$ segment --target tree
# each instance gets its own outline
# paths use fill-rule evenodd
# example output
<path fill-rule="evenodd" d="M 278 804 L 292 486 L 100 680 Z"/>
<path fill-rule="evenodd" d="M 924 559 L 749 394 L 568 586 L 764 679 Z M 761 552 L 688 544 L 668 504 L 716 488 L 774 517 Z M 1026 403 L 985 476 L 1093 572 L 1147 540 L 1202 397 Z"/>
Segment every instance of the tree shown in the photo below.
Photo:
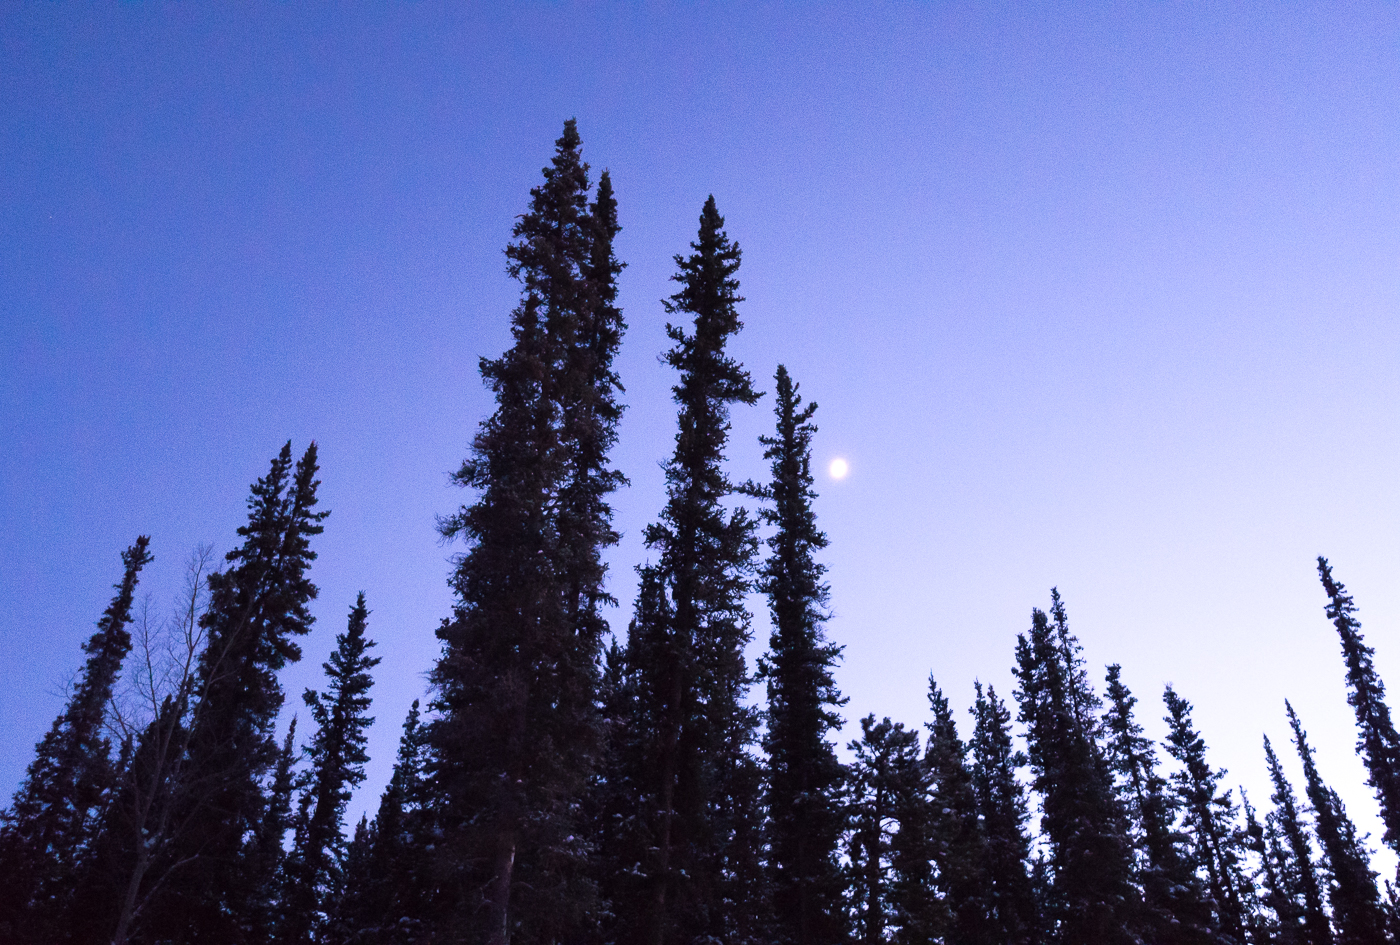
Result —
<path fill-rule="evenodd" d="M 1296 747 L 1303 764 L 1307 794 L 1314 811 L 1317 835 L 1325 856 L 1330 875 L 1329 896 L 1338 945 L 1378 945 L 1387 941 L 1386 924 L 1374 873 L 1369 869 L 1369 857 L 1338 795 L 1324 784 L 1317 769 L 1303 728 L 1291 704 L 1285 703 Z"/>
<path fill-rule="evenodd" d="M 1052 887 L 1048 911 L 1056 941 L 1068 945 L 1102 945 L 1130 941 L 1139 900 L 1131 883 L 1131 849 L 1125 817 L 1116 800 L 1112 779 L 1098 742 L 1098 700 L 1087 682 L 1075 637 L 1069 632 L 1064 608 L 1057 592 L 1052 591 L 1053 627 L 1044 611 L 1033 610 L 1031 631 L 1018 637 L 1016 677 L 1034 784 L 1042 799 L 1042 833 L 1048 842 Z"/>
<path fill-rule="evenodd" d="M 454 615 L 439 629 L 444 651 L 432 674 L 438 718 L 430 727 L 434 815 L 443 834 L 444 863 L 436 908 L 443 936 L 473 936 L 492 943 L 553 940 L 581 924 L 594 899 L 578 819 L 579 803 L 600 753 L 595 703 L 603 622 L 597 609 L 604 603 L 602 549 L 615 541 L 606 496 L 624 480 L 607 463 L 621 409 L 612 361 L 624 326 L 615 303 L 618 264 L 610 248 L 618 227 L 610 181 L 605 173 L 592 207 L 588 205 L 589 180 L 575 123 L 569 120 L 506 252 L 509 272 L 522 286 L 521 300 L 512 314 L 513 346 L 498 359 L 481 361 L 481 374 L 496 396 L 497 410 L 481 427 L 454 482 L 477 492 L 475 501 L 439 523 L 444 538 L 462 538 L 469 547 L 456 558 Z"/>
<path fill-rule="evenodd" d="M 639 810 L 629 845 L 609 853 L 611 861 L 633 863 L 641 881 L 625 879 L 612 886 L 619 941 L 657 944 L 712 936 L 737 943 L 760 933 L 762 876 L 752 875 L 760 838 L 753 835 L 759 769 L 751 753 L 757 717 L 745 701 L 750 680 L 743 653 L 752 633 L 744 601 L 755 551 L 754 522 L 743 509 L 728 511 L 722 503 L 735 490 L 722 468 L 732 404 L 753 404 L 758 397 L 743 366 L 725 353 L 725 342 L 742 327 L 737 310 L 740 248 L 729 240 L 712 196 L 705 204 L 690 256 L 676 256 L 678 291 L 664 304 L 668 313 L 693 315 L 693 330 L 667 325 L 673 345 L 664 358 L 681 376 L 672 393 L 680 407 L 675 452 L 666 465 L 667 501 L 659 521 L 648 527 L 645 540 L 660 560 L 642 570 L 636 618 L 631 624 L 626 660 L 639 739 L 623 763 L 639 788 Z"/>
<path fill-rule="evenodd" d="M 366 637 L 368 611 L 362 591 L 350 612 L 346 631 L 337 636 L 336 648 L 324 666 L 329 688 L 325 695 L 307 689 L 303 697 L 317 725 L 317 731 L 304 753 L 312 765 L 302 779 L 295 842 L 287 868 L 283 899 L 285 916 L 278 937 L 289 944 L 320 938 L 329 906 L 338 896 L 342 885 L 345 844 L 342 830 L 344 812 L 354 787 L 365 779 L 367 729 L 374 721 L 366 714 L 370 705 L 371 671 L 380 659 L 367 655 L 374 642 Z"/>
<path fill-rule="evenodd" d="M 1283 842 L 1273 845 L 1274 858 L 1279 865 L 1279 884 L 1275 894 L 1275 912 L 1282 924 L 1297 916 L 1298 924 L 1283 929 L 1280 938 L 1282 942 L 1303 945 L 1333 945 L 1332 932 L 1322 905 L 1321 886 L 1307 833 L 1298 809 L 1296 796 L 1266 735 L 1264 741 L 1266 760 L 1274 790 L 1272 797 L 1275 808 L 1272 817 Z"/>
<path fill-rule="evenodd" d="M 1114 663 L 1107 668 L 1106 689 L 1109 705 L 1104 718 L 1108 759 L 1116 777 L 1118 795 L 1133 827 L 1133 842 L 1137 853 L 1135 871 L 1144 899 L 1144 936 L 1157 943 L 1204 943 L 1218 941 L 1212 930 L 1214 923 L 1206 893 L 1196 875 L 1189 854 L 1182 848 L 1183 836 L 1175 830 L 1176 800 L 1167 791 L 1167 781 L 1157 773 L 1154 743 L 1145 736 L 1133 713 L 1137 700 L 1121 679 L 1121 667 Z"/>
<path fill-rule="evenodd" d="M 432 846 L 432 827 L 426 815 L 426 732 L 420 720 L 419 702 L 415 699 L 406 718 L 391 779 L 384 792 L 374 821 L 360 823 L 347 853 L 343 889 L 327 923 L 325 941 L 342 945 L 376 945 L 417 941 L 426 936 L 429 925 L 430 872 L 435 864 L 428 848 Z"/>
<path fill-rule="evenodd" d="M 933 893 L 927 817 L 927 772 L 920 758 L 918 734 L 887 718 L 877 723 L 873 714 L 861 719 L 862 736 L 848 745 L 854 756 L 850 771 L 851 791 L 847 853 L 852 923 L 858 945 L 878 945 L 887 941 L 910 942 L 928 932 L 926 919 Z"/>
<path fill-rule="evenodd" d="M 1214 902 L 1220 929 L 1238 941 L 1244 941 L 1246 924 L 1242 890 L 1241 861 L 1241 837 L 1235 825 L 1236 811 L 1229 791 L 1219 792 L 1218 787 L 1226 772 L 1213 769 L 1205 759 L 1206 745 L 1194 727 L 1191 717 L 1192 706 L 1168 685 L 1163 692 L 1169 727 L 1166 750 L 1183 767 L 1170 778 L 1191 835 L 1194 861 L 1205 873 L 1211 897 Z"/>
<path fill-rule="evenodd" d="M 1383 840 L 1400 854 L 1400 735 L 1396 732 L 1385 697 L 1385 687 L 1371 661 L 1375 651 L 1365 644 L 1355 612 L 1356 608 L 1344 585 L 1334 579 L 1331 567 L 1326 558 L 1319 556 L 1317 563 L 1319 575 L 1329 599 L 1325 612 L 1338 631 L 1347 672 L 1348 702 L 1354 709 L 1358 730 L 1357 750 L 1366 762 L 1370 783 L 1378 800 L 1385 829 Z"/>
<path fill-rule="evenodd" d="M 815 402 L 805 405 L 785 367 L 779 365 L 776 375 L 776 435 L 761 437 L 773 476 L 765 487 L 748 486 L 747 493 L 772 502 L 758 513 L 761 521 L 777 529 L 766 542 L 770 553 L 761 569 L 757 588 L 768 596 L 772 627 L 768 655 L 760 660 L 758 678 L 767 680 L 767 730 L 762 743 L 768 757 L 768 837 L 775 930 L 784 941 L 814 945 L 846 941 L 838 847 L 844 826 L 840 797 L 844 771 L 827 736 L 843 725 L 837 710 L 844 703 L 832 673 L 842 649 L 825 641 L 823 632 L 829 590 L 823 579 L 826 568 L 815 560 L 815 553 L 828 545 L 826 536 L 818 529 L 812 503 L 815 496 L 810 464 Z"/>
<path fill-rule="evenodd" d="M 64 709 L 36 749 L 36 754 L 0 827 L 0 937 L 16 942 L 51 942 L 59 939 L 77 879 L 83 874 L 103 813 L 119 777 L 104 719 L 123 661 L 133 645 L 129 628 L 135 591 L 141 570 L 151 561 L 148 536 L 141 536 L 122 554 L 123 576 L 92 637 L 82 647 L 89 657 Z"/>
<path fill-rule="evenodd" d="M 972 784 L 987 846 L 986 897 L 996 940 L 1012 945 L 1027 945 L 1036 940 L 1038 908 L 1028 869 L 1030 842 L 1025 826 L 1029 817 L 1024 789 L 1015 772 L 1027 761 L 1013 746 L 1010 726 L 1011 714 L 990 685 L 984 691 L 979 681 L 975 684 L 976 699 L 973 709 L 975 725 L 970 747 Z"/>
<path fill-rule="evenodd" d="M 126 880 L 117 924 L 119 940 L 128 935 L 139 912 L 148 937 L 178 942 L 217 941 L 231 944 L 266 940 L 269 917 L 262 908 L 261 892 L 275 879 L 258 871 L 263 859 L 246 855 L 254 843 L 268 803 L 264 783 L 279 759 L 274 726 L 284 698 L 276 673 L 301 657 L 296 638 L 309 632 L 313 619 L 308 608 L 318 592 L 307 573 L 316 556 L 310 545 L 327 513 L 317 511 L 317 450 L 313 442 L 294 466 L 289 442 L 250 491 L 248 523 L 237 530 L 244 543 L 227 554 L 228 569 L 208 576 L 209 603 L 199 621 L 205 641 L 193 673 L 172 693 L 136 748 L 136 769 L 141 785 L 120 828 L 128 834 Z"/>
<path fill-rule="evenodd" d="M 182 796 L 191 707 L 206 637 L 202 622 L 208 606 L 208 579 L 213 559 L 212 548 L 201 544 L 189 557 L 178 609 L 164 621 L 157 620 L 145 601 L 132 625 L 134 649 L 121 691 L 111 699 L 109 720 L 121 744 L 117 781 L 95 832 L 92 855 L 75 885 L 86 908 L 69 913 L 70 941 L 109 941 L 121 945 L 172 872 L 187 864 L 167 857 L 186 822 L 176 817 L 176 799 Z M 181 815 L 188 813 L 192 805 L 179 804 Z"/>
<path fill-rule="evenodd" d="M 282 744 L 270 782 L 266 804 L 255 835 L 244 856 L 252 863 L 252 875 L 262 878 L 263 882 L 255 891 L 255 911 L 263 920 L 262 932 L 271 937 L 280 937 L 284 922 L 295 917 L 289 916 L 285 908 L 288 904 L 283 895 L 287 887 L 285 838 L 293 825 L 292 804 L 296 778 L 296 719 L 294 715 Z"/>
<path fill-rule="evenodd" d="M 989 851 L 979 815 L 973 777 L 967 763 L 967 749 L 959 736 L 947 698 L 930 675 L 928 698 L 934 719 L 925 725 L 929 732 L 924 759 L 930 783 L 930 803 L 932 814 L 933 860 L 937 868 L 935 886 L 944 905 L 942 941 L 952 945 L 991 945 L 1002 941 L 997 934 L 989 892 Z"/>

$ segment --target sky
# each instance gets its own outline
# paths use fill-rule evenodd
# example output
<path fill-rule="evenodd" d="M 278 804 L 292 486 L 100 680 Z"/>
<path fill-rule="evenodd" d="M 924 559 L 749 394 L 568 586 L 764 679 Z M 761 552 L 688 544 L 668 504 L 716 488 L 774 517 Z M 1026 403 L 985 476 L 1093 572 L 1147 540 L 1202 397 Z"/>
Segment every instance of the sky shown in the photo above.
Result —
<path fill-rule="evenodd" d="M 1323 771 L 1377 846 L 1380 830 L 1358 758 L 1339 651 L 1314 566 L 1323 553 L 1353 593 L 1381 675 L 1400 687 L 1400 9 L 1392 4 L 662 4 L 249 4 L 7 4 L 0 12 L 0 713 L 0 786 L 8 796 L 56 713 L 133 539 L 149 533 L 156 558 L 141 582 L 155 613 L 169 613 L 191 550 L 233 548 L 249 488 L 284 442 L 320 445 L 326 530 L 316 543 L 317 626 L 283 680 L 294 712 L 363 589 L 378 656 L 369 775 L 353 811 L 376 805 L 410 701 L 426 696 L 454 547 L 439 542 L 434 522 L 471 497 L 447 482 L 492 404 L 476 366 L 509 345 L 508 315 L 519 295 L 501 254 L 567 118 L 576 117 L 592 172 L 610 169 L 620 206 L 626 413 L 614 459 L 632 483 L 614 502 L 623 540 L 611 555 L 612 628 L 625 634 L 646 525 L 659 513 L 675 420 L 662 300 L 711 193 L 742 250 L 743 329 L 731 348 L 765 390 L 782 362 L 818 407 L 814 462 L 847 459 L 846 478 L 818 477 L 817 515 L 831 542 L 825 555 L 850 739 L 867 712 L 922 726 L 929 674 L 964 708 L 977 678 L 1011 698 L 1014 641 L 1058 586 L 1094 678 L 1118 661 L 1150 735 L 1160 736 L 1164 684 L 1191 701 L 1214 763 L 1268 807 L 1261 735 L 1286 743 L 1285 697 L 1307 725 Z M 736 481 L 765 474 L 757 437 L 772 425 L 772 396 L 734 414 L 729 469 Z M 767 617 L 755 598 L 755 657 L 766 643 Z"/>

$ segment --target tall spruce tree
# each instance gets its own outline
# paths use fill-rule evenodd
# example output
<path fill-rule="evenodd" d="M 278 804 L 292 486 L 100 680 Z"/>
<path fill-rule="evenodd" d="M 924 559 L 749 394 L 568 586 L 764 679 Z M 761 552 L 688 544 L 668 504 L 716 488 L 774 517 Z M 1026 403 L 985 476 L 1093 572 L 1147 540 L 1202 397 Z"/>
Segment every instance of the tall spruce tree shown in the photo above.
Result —
<path fill-rule="evenodd" d="M 1317 836 L 1323 851 L 1330 877 L 1329 900 L 1338 945 L 1380 945 L 1387 941 L 1386 922 L 1374 873 L 1369 866 L 1369 857 L 1338 795 L 1322 781 L 1301 723 L 1291 705 L 1285 702 L 1296 748 L 1303 764 L 1307 795 L 1314 812 Z"/>
<path fill-rule="evenodd" d="M 930 675 L 928 697 L 933 718 L 926 726 L 928 733 L 924 763 L 928 772 L 931 815 L 932 859 L 936 867 L 935 886 L 942 904 L 937 940 L 950 945 L 995 945 L 1003 942 L 996 927 L 989 892 L 989 853 L 985 834 L 980 820 L 973 776 L 967 762 L 967 748 L 961 740 L 946 696 Z"/>
<path fill-rule="evenodd" d="M 1119 796 L 1133 827 L 1133 840 L 1136 852 L 1135 874 L 1143 895 L 1144 914 L 1142 924 L 1144 938 L 1157 943 L 1216 943 L 1214 919 L 1206 894 L 1196 874 L 1189 854 L 1182 846 L 1185 837 L 1175 829 L 1176 800 L 1167 792 L 1167 782 L 1157 771 L 1157 759 L 1153 741 L 1145 737 L 1133 711 L 1138 701 L 1121 679 L 1121 667 L 1117 663 L 1107 667 L 1106 686 L 1108 706 L 1104 719 L 1108 757 L 1115 775 Z"/>
<path fill-rule="evenodd" d="M 1267 736 L 1264 745 L 1267 765 L 1274 790 L 1272 801 L 1275 806 L 1273 817 L 1283 842 L 1276 847 L 1276 858 L 1280 865 L 1280 892 L 1292 903 L 1274 907 L 1280 921 L 1299 913 L 1299 924 L 1281 931 L 1280 942 L 1304 945 L 1333 945 L 1332 931 L 1322 901 L 1322 887 L 1307 831 L 1298 808 L 1296 795 Z"/>
<path fill-rule="evenodd" d="M 301 657 L 296 638 L 310 631 L 313 619 L 308 608 L 318 592 L 307 573 L 316 556 L 310 545 L 327 513 L 317 511 L 317 450 L 313 442 L 294 465 L 289 442 L 250 491 L 248 523 L 237 530 L 244 543 L 227 554 L 228 569 L 209 575 L 209 607 L 199 619 L 206 640 L 187 688 L 172 695 L 136 750 L 136 771 L 158 755 L 167 759 L 155 767 L 159 783 L 147 785 L 137 811 L 130 810 L 112 828 L 130 834 L 119 859 L 117 941 L 132 934 L 132 924 L 139 916 L 143 939 L 181 943 L 216 941 L 232 944 L 267 941 L 271 919 L 265 892 L 276 880 L 263 872 L 270 858 L 252 855 L 269 806 L 268 782 L 280 755 L 274 728 L 284 697 L 276 673 Z"/>
<path fill-rule="evenodd" d="M 756 547 L 753 519 L 742 509 L 730 511 L 722 503 L 735 491 L 722 467 L 732 404 L 753 404 L 758 397 L 743 366 L 725 353 L 726 341 L 742 327 L 737 310 L 740 248 L 728 238 L 712 197 L 705 202 L 691 255 L 676 256 L 678 291 L 665 302 L 667 313 L 693 315 L 693 327 L 667 325 L 673 345 L 664 358 L 681 376 L 672 393 L 680 408 L 675 452 L 666 465 L 667 501 L 659 521 L 648 527 L 645 540 L 660 560 L 643 570 L 636 617 L 629 632 L 627 658 L 636 738 L 623 765 L 638 788 L 638 813 L 627 833 L 628 845 L 609 854 L 609 861 L 628 864 L 636 879 L 620 879 L 611 890 L 618 942 L 659 944 L 715 939 L 738 943 L 761 936 L 763 877 L 753 874 L 760 838 L 755 835 L 759 767 L 751 753 L 757 714 L 745 701 L 750 681 L 743 651 L 752 634 L 744 602 Z"/>
<path fill-rule="evenodd" d="M 839 849 L 844 824 L 840 794 L 845 773 L 827 736 L 843 725 L 837 709 L 845 704 L 832 675 L 842 649 L 825 641 L 823 630 L 829 591 L 815 553 L 828 545 L 826 536 L 818 529 L 812 503 L 815 495 L 810 465 L 815 403 L 805 405 L 785 367 L 780 365 L 776 374 L 776 435 L 761 437 L 773 476 L 768 484 L 745 491 L 772 503 L 759 512 L 760 520 L 776 529 L 767 542 L 769 556 L 760 569 L 759 589 L 767 595 L 773 627 L 767 656 L 760 660 L 758 677 L 767 681 L 767 731 L 762 742 L 768 758 L 768 840 L 776 940 L 815 945 L 846 941 Z"/>
<path fill-rule="evenodd" d="M 603 549 L 616 540 L 606 496 L 623 480 L 607 463 L 621 409 L 613 360 L 623 327 L 615 302 L 618 265 L 610 247 L 618 229 L 611 185 L 605 174 L 592 207 L 588 205 L 589 180 L 575 123 L 569 120 L 507 250 L 508 270 L 522 285 L 522 298 L 512 315 L 514 345 L 502 357 L 481 362 L 481 374 L 496 396 L 497 410 L 481 427 L 454 481 L 477 492 L 475 501 L 441 522 L 442 535 L 467 541 L 451 580 L 458 602 L 440 630 L 443 654 L 432 673 L 438 717 L 430 729 L 434 816 L 444 841 L 437 903 L 439 935 L 476 938 L 490 943 L 555 941 L 581 926 L 594 898 L 577 813 L 600 750 L 595 705 L 603 618 Z"/>
<path fill-rule="evenodd" d="M 985 691 L 978 681 L 973 709 L 975 725 L 970 747 L 972 781 L 987 848 L 986 891 L 989 913 L 996 940 L 1011 945 L 1026 945 L 1037 940 L 1039 911 L 1028 867 L 1030 862 L 1030 838 L 1025 828 L 1029 815 L 1025 790 L 1016 773 L 1027 761 L 1013 746 L 1010 711 L 989 684 Z"/>
<path fill-rule="evenodd" d="M 1329 599 L 1325 612 L 1339 633 L 1346 670 L 1349 704 L 1353 707 L 1358 729 L 1357 749 L 1367 765 L 1368 781 L 1378 800 L 1385 829 L 1383 840 L 1400 854 L 1400 736 L 1395 729 L 1385 697 L 1384 685 L 1373 665 L 1374 650 L 1365 644 L 1353 600 L 1343 584 L 1335 579 L 1327 559 L 1320 556 L 1317 560 L 1318 573 Z"/>
<path fill-rule="evenodd" d="M 1137 892 L 1131 882 L 1131 845 L 1123 812 L 1115 795 L 1113 780 L 1098 742 L 1098 699 L 1089 686 L 1075 637 L 1070 633 L 1062 600 L 1052 591 L 1053 626 L 1044 611 L 1033 610 L 1031 630 L 1018 638 L 1015 674 L 1035 787 L 1042 798 L 1042 834 L 1048 843 L 1051 884 L 1048 912 L 1054 941 L 1067 945 L 1107 945 L 1134 941 L 1133 927 L 1139 908 Z"/>
<path fill-rule="evenodd" d="M 118 771 L 103 721 L 123 662 L 132 645 L 130 625 L 135 590 L 141 570 L 151 561 L 148 536 L 142 536 L 122 554 L 123 576 L 92 637 L 82 647 L 88 658 L 64 709 L 43 738 L 8 811 L 0 815 L 0 939 L 17 943 L 58 941 L 65 936 L 65 916 L 69 913 L 77 882 L 85 867 L 105 808 L 116 785 Z"/>
<path fill-rule="evenodd" d="M 354 788 L 365 779 L 367 729 L 374 721 L 366 714 L 370 705 L 371 671 L 380 659 L 367 655 L 374 642 L 366 636 L 368 612 L 363 591 L 349 613 L 347 629 L 337 636 L 336 648 L 323 666 L 328 682 L 327 694 L 306 690 L 303 697 L 318 728 L 304 753 L 312 765 L 302 779 L 295 840 L 287 865 L 283 899 L 283 917 L 277 939 L 292 945 L 320 939 L 326 924 L 328 908 L 338 898 L 342 886 L 345 849 L 342 818 Z"/>
<path fill-rule="evenodd" d="M 1218 787 L 1226 772 L 1211 767 L 1206 759 L 1206 745 L 1194 726 L 1191 716 L 1192 706 L 1169 686 L 1164 689 L 1164 702 L 1167 708 L 1168 735 L 1165 745 L 1168 752 L 1182 767 L 1170 777 L 1192 841 L 1193 858 L 1198 868 L 1204 872 L 1220 929 L 1237 941 L 1245 941 L 1246 920 L 1241 869 L 1242 836 L 1236 824 L 1236 809 L 1229 791 L 1221 792 Z"/>

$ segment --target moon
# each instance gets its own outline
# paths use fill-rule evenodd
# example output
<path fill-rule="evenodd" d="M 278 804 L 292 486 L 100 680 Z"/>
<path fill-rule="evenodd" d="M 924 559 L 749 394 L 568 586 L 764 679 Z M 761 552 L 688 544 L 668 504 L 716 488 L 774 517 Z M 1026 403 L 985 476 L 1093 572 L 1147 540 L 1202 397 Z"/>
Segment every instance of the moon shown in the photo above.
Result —
<path fill-rule="evenodd" d="M 829 475 L 834 479 L 840 480 L 846 477 L 849 472 L 849 464 L 844 458 L 838 457 L 831 461 L 829 468 Z"/>

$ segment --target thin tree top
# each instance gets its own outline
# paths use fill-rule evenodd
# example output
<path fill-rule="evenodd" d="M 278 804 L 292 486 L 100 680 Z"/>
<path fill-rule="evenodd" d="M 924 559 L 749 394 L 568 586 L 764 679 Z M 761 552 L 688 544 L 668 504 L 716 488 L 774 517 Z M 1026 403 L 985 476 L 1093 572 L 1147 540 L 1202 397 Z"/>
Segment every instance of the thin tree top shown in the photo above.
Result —
<path fill-rule="evenodd" d="M 683 328 L 667 324 L 668 336 L 678 344 L 666 353 L 666 363 L 682 372 L 682 381 L 673 389 L 676 401 L 691 410 L 697 409 L 696 397 L 710 397 L 721 402 L 755 403 L 760 395 L 754 390 L 749 376 L 740 363 L 722 353 L 726 339 L 743 328 L 736 306 L 744 299 L 738 295 L 739 282 L 735 276 L 742 260 L 739 245 L 729 239 L 712 194 L 701 209 L 699 233 L 689 256 L 677 254 L 674 258 L 679 271 L 671 277 L 682 288 L 663 302 L 667 314 L 686 312 L 694 315 L 694 334 L 688 336 Z"/>

